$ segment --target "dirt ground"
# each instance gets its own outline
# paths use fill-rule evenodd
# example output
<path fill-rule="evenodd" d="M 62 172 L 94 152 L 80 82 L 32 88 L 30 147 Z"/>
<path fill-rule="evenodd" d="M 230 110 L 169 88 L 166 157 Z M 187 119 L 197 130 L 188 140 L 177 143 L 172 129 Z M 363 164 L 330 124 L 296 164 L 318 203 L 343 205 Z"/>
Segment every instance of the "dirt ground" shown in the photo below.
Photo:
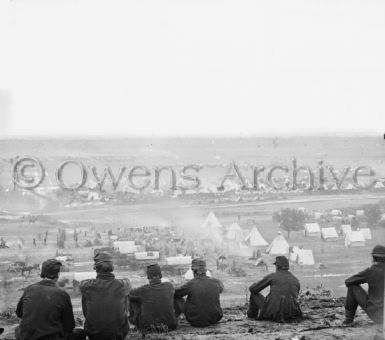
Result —
<path fill-rule="evenodd" d="M 368 319 L 365 314 L 360 311 L 358 312 L 355 323 L 353 327 L 341 327 L 344 316 L 343 299 L 334 299 L 330 298 L 322 299 L 318 298 L 313 300 L 302 301 L 301 305 L 304 315 L 304 319 L 298 323 L 282 324 L 272 322 L 251 320 L 246 317 L 246 306 L 233 307 L 224 309 L 224 315 L 221 321 L 216 325 L 205 328 L 196 328 L 192 327 L 184 320 L 179 320 L 179 328 L 175 331 L 170 332 L 166 334 L 142 334 L 132 329 L 126 339 L 166 339 L 170 340 L 209 339 L 238 339 L 295 340 L 340 339 L 381 339 L 381 330 Z M 13 339 L 14 328 L 17 326 L 17 319 L 12 315 L 7 315 L 3 312 L 3 316 L 0 320 L 0 324 L 6 329 L 1 339 Z M 81 312 L 76 312 L 77 317 L 81 319 Z"/>

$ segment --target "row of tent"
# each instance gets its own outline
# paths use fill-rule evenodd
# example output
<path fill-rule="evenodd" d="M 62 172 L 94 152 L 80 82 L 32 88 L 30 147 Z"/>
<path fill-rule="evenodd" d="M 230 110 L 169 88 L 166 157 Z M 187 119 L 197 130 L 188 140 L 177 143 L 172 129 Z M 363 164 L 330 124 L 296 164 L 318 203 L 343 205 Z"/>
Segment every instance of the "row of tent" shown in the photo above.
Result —
<path fill-rule="evenodd" d="M 356 231 L 352 231 L 351 225 L 347 224 L 343 224 L 341 227 L 342 235 L 345 239 L 346 246 L 349 246 L 354 243 L 365 243 L 366 240 L 372 240 L 371 228 L 362 228 Z M 310 237 L 320 237 L 325 240 L 338 239 L 339 235 L 334 227 L 320 228 L 319 223 L 306 223 L 304 231 L 305 236 Z"/>

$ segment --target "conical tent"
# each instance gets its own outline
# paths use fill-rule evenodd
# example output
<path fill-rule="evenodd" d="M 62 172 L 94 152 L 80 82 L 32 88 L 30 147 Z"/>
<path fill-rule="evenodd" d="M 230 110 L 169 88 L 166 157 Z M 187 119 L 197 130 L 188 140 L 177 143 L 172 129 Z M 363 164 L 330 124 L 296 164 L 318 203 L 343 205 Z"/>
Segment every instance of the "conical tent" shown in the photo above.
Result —
<path fill-rule="evenodd" d="M 352 231 L 352 232 L 347 234 L 345 238 L 345 246 L 349 247 L 354 246 L 364 246 L 365 244 L 365 238 L 362 232 L 360 231 Z"/>
<path fill-rule="evenodd" d="M 245 239 L 245 242 L 248 242 L 250 245 L 251 246 L 257 247 L 268 246 L 268 244 L 264 238 L 262 236 L 256 227 L 253 227 L 249 234 L 248 235 Z"/>
<path fill-rule="evenodd" d="M 211 211 L 204 222 L 201 227 L 204 228 L 217 228 L 221 229 L 223 228 L 221 224 L 213 212 Z"/>
<path fill-rule="evenodd" d="M 210 212 L 208 216 L 204 222 L 201 226 L 201 228 L 203 231 L 204 238 L 209 239 L 218 245 L 222 243 L 223 239 L 223 228 L 221 224 L 213 212 Z"/>
<path fill-rule="evenodd" d="M 271 255 L 287 255 L 289 252 L 289 245 L 285 238 L 280 234 L 273 240 L 266 250 L 266 254 L 267 253 Z"/>
<path fill-rule="evenodd" d="M 242 239 L 242 230 L 238 223 L 234 222 L 236 223 L 231 224 L 227 233 L 226 236 L 227 239 L 232 240 L 241 241 Z"/>

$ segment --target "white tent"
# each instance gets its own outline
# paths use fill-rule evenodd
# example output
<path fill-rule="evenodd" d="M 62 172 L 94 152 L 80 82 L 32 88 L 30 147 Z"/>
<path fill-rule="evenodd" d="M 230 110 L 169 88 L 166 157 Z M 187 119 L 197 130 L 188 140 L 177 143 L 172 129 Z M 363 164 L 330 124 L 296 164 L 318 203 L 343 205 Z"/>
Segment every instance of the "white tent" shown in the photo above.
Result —
<path fill-rule="evenodd" d="M 385 187 L 383 183 L 379 181 L 378 180 L 374 186 L 374 188 L 381 189 Z"/>
<path fill-rule="evenodd" d="M 370 240 L 372 239 L 372 235 L 371 230 L 370 228 L 360 228 L 359 231 L 361 231 L 364 236 L 365 240 Z"/>
<path fill-rule="evenodd" d="M 356 216 L 363 217 L 365 214 L 364 210 L 356 210 Z"/>
<path fill-rule="evenodd" d="M 333 227 L 329 227 L 325 228 L 322 228 L 321 231 L 321 238 L 324 240 L 336 240 L 338 239 L 338 235 L 336 229 Z"/>
<path fill-rule="evenodd" d="M 314 218 L 316 219 L 320 219 L 323 215 L 323 213 L 319 212 L 314 212 Z"/>
<path fill-rule="evenodd" d="M 126 254 L 133 253 L 137 251 L 138 251 L 138 247 L 135 245 L 135 241 L 114 241 L 113 244 L 114 247 L 119 249 L 119 252 L 123 254 L 123 253 Z"/>
<path fill-rule="evenodd" d="M 210 212 L 208 216 L 204 222 L 201 226 L 201 229 L 203 232 L 202 238 L 210 240 L 213 242 L 218 245 L 222 243 L 223 239 L 223 228 L 221 224 L 213 212 Z"/>
<path fill-rule="evenodd" d="M 365 239 L 363 233 L 360 231 L 352 231 L 352 232 L 347 234 L 345 238 L 345 246 L 349 247 L 354 246 L 364 246 L 365 244 Z"/>
<path fill-rule="evenodd" d="M 201 226 L 201 228 L 205 228 L 203 229 L 210 228 L 216 228 L 221 229 L 223 228 L 221 224 L 213 212 L 211 211 L 204 222 Z"/>
<path fill-rule="evenodd" d="M 242 239 L 242 230 L 238 223 L 237 224 L 236 222 L 231 224 L 227 233 L 226 236 L 227 239 L 232 240 L 241 241 Z"/>
<path fill-rule="evenodd" d="M 266 250 L 266 254 L 267 253 L 271 255 L 287 255 L 289 252 L 289 245 L 285 238 L 279 233 L 278 234 L 271 243 Z"/>
<path fill-rule="evenodd" d="M 298 253 L 297 262 L 300 265 L 314 265 L 315 263 L 313 253 L 311 249 L 299 249 Z"/>
<path fill-rule="evenodd" d="M 335 209 L 334 208 L 331 212 L 332 215 L 335 216 L 341 216 L 342 214 L 341 210 Z"/>
<path fill-rule="evenodd" d="M 262 236 L 256 227 L 253 227 L 249 234 L 248 235 L 245 239 L 245 242 L 248 242 L 250 245 L 251 246 L 257 247 L 268 246 L 268 244 L 264 238 Z"/>
<path fill-rule="evenodd" d="M 306 223 L 305 226 L 304 233 L 306 237 L 309 236 L 314 236 L 318 237 L 321 236 L 321 232 L 320 227 L 318 223 Z"/>
<path fill-rule="evenodd" d="M 349 233 L 353 232 L 352 231 L 351 225 L 346 224 L 342 224 L 344 225 L 341 225 L 342 233 L 344 237 Z"/>

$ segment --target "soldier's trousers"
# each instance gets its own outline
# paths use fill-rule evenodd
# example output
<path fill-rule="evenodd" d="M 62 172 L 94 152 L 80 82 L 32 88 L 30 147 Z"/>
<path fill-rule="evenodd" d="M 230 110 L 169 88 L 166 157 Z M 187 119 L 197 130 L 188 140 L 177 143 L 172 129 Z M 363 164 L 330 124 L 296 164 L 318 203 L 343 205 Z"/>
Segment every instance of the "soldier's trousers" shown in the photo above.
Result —
<path fill-rule="evenodd" d="M 185 309 L 185 300 L 182 296 L 181 298 L 174 298 L 174 308 L 176 317 L 177 317 L 183 313 L 184 313 Z"/>
<path fill-rule="evenodd" d="M 346 320 L 351 321 L 353 321 L 358 305 L 359 306 L 367 313 L 368 294 L 367 293 L 361 286 L 357 285 L 358 286 L 350 286 L 348 287 L 346 299 L 345 304 L 345 312 Z M 368 317 L 372 318 L 369 314 Z"/>
<path fill-rule="evenodd" d="M 263 295 L 260 293 L 256 294 L 252 294 L 250 295 L 248 311 L 247 312 L 247 316 L 250 318 L 258 318 L 259 311 L 260 311 L 263 305 L 265 299 Z"/>

